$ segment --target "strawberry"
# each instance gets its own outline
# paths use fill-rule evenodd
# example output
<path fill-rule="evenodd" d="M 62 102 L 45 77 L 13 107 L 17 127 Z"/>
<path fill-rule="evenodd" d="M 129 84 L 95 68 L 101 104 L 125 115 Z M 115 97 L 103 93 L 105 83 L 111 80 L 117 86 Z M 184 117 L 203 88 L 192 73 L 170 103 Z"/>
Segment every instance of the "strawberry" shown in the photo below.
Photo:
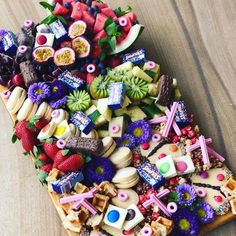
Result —
<path fill-rule="evenodd" d="M 61 150 L 57 147 L 56 142 L 56 141 L 51 142 L 53 143 L 47 142 L 46 141 L 43 145 L 44 150 L 47 156 L 51 158 L 53 161 L 55 157 L 58 151 L 59 151 Z"/>
<path fill-rule="evenodd" d="M 38 156 L 39 160 L 45 163 L 50 163 L 51 161 L 51 159 L 44 153 L 39 153 Z"/>
<path fill-rule="evenodd" d="M 69 155 L 67 155 L 64 153 L 63 152 L 61 149 L 60 151 L 58 151 L 54 159 L 53 168 L 58 168 L 59 165 L 69 157 Z"/>
<path fill-rule="evenodd" d="M 22 146 L 23 148 L 26 152 L 33 151 L 34 145 L 36 145 L 38 141 L 37 140 L 36 136 L 35 135 L 31 133 L 26 130 L 22 133 Z"/>
<path fill-rule="evenodd" d="M 28 123 L 26 120 L 22 120 L 24 121 L 19 121 L 16 126 L 15 131 L 15 135 L 16 133 L 17 138 L 21 139 L 22 138 L 22 134 L 26 132 Z"/>
<path fill-rule="evenodd" d="M 40 130 L 44 127 L 49 123 L 46 119 L 42 117 L 43 118 L 41 118 L 37 121 L 34 123 L 34 126 L 38 129 Z"/>
<path fill-rule="evenodd" d="M 40 170 L 44 171 L 48 173 L 52 170 L 53 166 L 52 164 L 46 164 L 42 166 L 41 165 Z"/>
<path fill-rule="evenodd" d="M 82 157 L 78 154 L 75 154 L 71 155 L 65 160 L 60 164 L 58 165 L 58 169 L 63 172 L 76 171 L 82 168 L 82 167 L 84 163 L 84 161 Z"/>

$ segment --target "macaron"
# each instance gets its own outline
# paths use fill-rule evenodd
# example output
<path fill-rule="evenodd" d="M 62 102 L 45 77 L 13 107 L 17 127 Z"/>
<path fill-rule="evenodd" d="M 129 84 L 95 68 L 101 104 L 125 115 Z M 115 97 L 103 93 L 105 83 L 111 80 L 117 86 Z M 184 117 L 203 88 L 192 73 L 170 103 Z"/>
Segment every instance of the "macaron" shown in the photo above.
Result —
<path fill-rule="evenodd" d="M 8 110 L 11 114 L 16 114 L 20 109 L 24 102 L 26 98 L 27 93 L 26 92 L 23 88 L 19 87 L 17 87 L 12 91 L 11 95 L 8 100 L 6 106 Z"/>
<path fill-rule="evenodd" d="M 52 121 L 56 123 L 56 124 L 60 124 L 62 121 L 67 120 L 68 120 L 68 114 L 65 110 L 61 109 L 56 109 L 58 110 L 54 110 L 51 115 L 52 117 Z"/>
<path fill-rule="evenodd" d="M 102 139 L 103 146 L 103 149 L 101 154 L 102 156 L 107 158 L 108 157 L 114 152 L 116 147 L 116 143 L 112 137 L 108 136 Z"/>
<path fill-rule="evenodd" d="M 29 121 L 34 117 L 38 108 L 38 104 L 34 103 L 33 107 L 31 111 L 27 117 L 26 120 Z"/>
<path fill-rule="evenodd" d="M 112 180 L 112 182 L 116 184 L 119 183 L 126 182 L 130 180 L 132 180 L 136 178 L 138 176 L 137 171 L 135 167 L 127 167 L 117 170 L 116 174 L 115 175 Z"/>
<path fill-rule="evenodd" d="M 40 104 L 37 111 L 35 115 L 36 115 L 36 116 L 41 118 L 42 116 L 43 118 L 47 110 L 48 104 L 45 102 L 44 102 Z"/>
<path fill-rule="evenodd" d="M 41 130 L 37 137 L 39 140 L 43 140 L 51 137 L 54 133 L 57 127 L 57 124 L 54 122 L 52 121 L 43 128 Z"/>
<path fill-rule="evenodd" d="M 28 97 L 24 102 L 22 106 L 18 112 L 17 116 L 17 120 L 19 121 L 26 120 L 27 118 L 30 114 L 34 106 L 34 104 Z"/>
<path fill-rule="evenodd" d="M 44 118 L 49 121 L 51 120 L 51 115 L 53 111 L 53 109 L 48 105 L 47 109 L 44 115 Z"/>
<path fill-rule="evenodd" d="M 113 204 L 118 207 L 124 208 L 128 208 L 131 204 L 133 204 L 137 205 L 139 202 L 139 197 L 137 193 L 134 190 L 130 189 L 118 189 L 118 192 L 116 197 L 114 197 L 111 199 L 112 203 Z"/>
<path fill-rule="evenodd" d="M 80 131 L 74 124 L 70 123 L 69 125 L 71 133 L 71 136 L 79 137 L 80 135 Z"/>
<path fill-rule="evenodd" d="M 132 151 L 127 147 L 120 147 L 116 149 L 109 158 L 112 163 L 118 168 L 120 169 L 126 167 L 131 163 L 132 159 Z"/>

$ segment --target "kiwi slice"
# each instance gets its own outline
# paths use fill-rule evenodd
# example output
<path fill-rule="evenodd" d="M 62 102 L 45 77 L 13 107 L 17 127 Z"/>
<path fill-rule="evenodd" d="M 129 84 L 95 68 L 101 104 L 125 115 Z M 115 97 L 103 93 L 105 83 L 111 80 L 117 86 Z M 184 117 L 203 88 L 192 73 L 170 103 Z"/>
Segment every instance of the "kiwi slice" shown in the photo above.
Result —
<path fill-rule="evenodd" d="M 91 82 L 90 87 L 90 93 L 93 98 L 96 99 L 108 97 L 109 87 L 110 83 L 114 81 L 109 77 L 107 76 L 105 77 L 101 75 L 100 75 L 97 77 Z"/>
<path fill-rule="evenodd" d="M 132 77 L 132 78 L 125 80 L 126 89 L 126 93 L 128 97 L 134 100 L 140 100 L 144 98 L 147 95 L 148 91 L 148 87 L 147 82 L 136 77 Z"/>
<path fill-rule="evenodd" d="M 107 75 L 109 77 L 115 81 L 122 81 L 132 78 L 133 75 L 131 71 L 120 70 L 114 69 L 112 70 L 110 70 Z"/>
<path fill-rule="evenodd" d="M 79 110 L 84 111 L 88 109 L 90 105 L 91 101 L 90 95 L 84 90 L 82 91 L 75 91 L 69 94 L 67 98 L 67 106 L 70 110 L 71 112 L 75 112 Z"/>

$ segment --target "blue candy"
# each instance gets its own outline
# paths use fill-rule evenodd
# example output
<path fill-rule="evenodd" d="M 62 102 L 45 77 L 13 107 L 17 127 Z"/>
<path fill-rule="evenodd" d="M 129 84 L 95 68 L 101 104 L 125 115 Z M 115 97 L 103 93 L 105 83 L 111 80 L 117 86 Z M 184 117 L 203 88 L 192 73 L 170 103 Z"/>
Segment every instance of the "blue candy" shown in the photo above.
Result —
<path fill-rule="evenodd" d="M 134 51 L 133 51 L 129 53 L 124 54 L 122 57 L 122 63 L 129 62 L 131 62 L 136 65 L 144 64 L 146 61 L 146 50 L 144 49 L 139 49 Z"/>
<path fill-rule="evenodd" d="M 63 40 L 67 35 L 67 31 L 66 29 L 60 20 L 57 20 L 52 23 L 48 25 L 55 36 L 55 38 L 59 40 Z"/>
<path fill-rule="evenodd" d="M 125 91 L 125 86 L 123 82 L 113 82 L 115 83 L 111 83 L 109 87 L 108 107 L 112 110 L 121 109 L 123 104 Z"/>
<path fill-rule="evenodd" d="M 6 53 L 10 54 L 14 54 L 16 52 L 18 45 L 16 38 L 16 37 L 11 31 L 7 31 L 3 36 L 2 41 L 3 48 Z"/>
<path fill-rule="evenodd" d="M 183 128 L 189 124 L 189 120 L 188 115 L 184 101 L 176 101 L 178 104 L 177 109 L 175 115 L 175 120 L 178 125 L 182 128 Z"/>

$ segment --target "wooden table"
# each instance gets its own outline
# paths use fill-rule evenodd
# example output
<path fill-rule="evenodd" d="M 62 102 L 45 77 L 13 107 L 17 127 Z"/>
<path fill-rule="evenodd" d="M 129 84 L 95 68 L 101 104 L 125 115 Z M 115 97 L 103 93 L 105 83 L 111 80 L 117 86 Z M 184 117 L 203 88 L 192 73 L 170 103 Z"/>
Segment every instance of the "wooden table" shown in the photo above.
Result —
<path fill-rule="evenodd" d="M 215 149 L 226 157 L 227 163 L 236 175 L 236 163 L 235 159 L 236 149 L 235 141 L 236 137 L 235 113 L 236 99 L 235 95 L 236 85 L 236 2 L 232 0 L 196 0 L 192 1 L 182 0 L 173 1 L 165 0 L 110 0 L 110 4 L 114 7 L 132 5 L 135 12 L 139 14 L 139 19 L 146 27 L 142 37 L 138 40 L 137 47 L 145 47 L 148 52 L 148 57 L 158 62 L 161 66 L 162 73 L 169 74 L 177 78 L 189 111 L 194 112 L 196 119 L 205 135 L 213 138 Z M 46 192 L 38 182 L 32 162 L 28 157 L 24 157 L 19 143 L 15 145 L 11 144 L 12 125 L 9 117 L 1 103 L 0 108 L 1 115 L 0 122 L 1 131 L 0 140 L 0 174 L 1 180 L 0 203 L 0 231 L 2 236 L 32 236 L 54 236 L 66 235 L 58 216 Z M 36 0 L 22 0 L 6 1 L 0 0 L 1 13 L 0 26 L 17 32 L 25 19 L 30 18 L 36 21 L 42 18 L 45 13 Z M 207 235 L 223 235 L 227 232 L 228 236 L 235 235 L 236 225 L 234 221 Z"/>

